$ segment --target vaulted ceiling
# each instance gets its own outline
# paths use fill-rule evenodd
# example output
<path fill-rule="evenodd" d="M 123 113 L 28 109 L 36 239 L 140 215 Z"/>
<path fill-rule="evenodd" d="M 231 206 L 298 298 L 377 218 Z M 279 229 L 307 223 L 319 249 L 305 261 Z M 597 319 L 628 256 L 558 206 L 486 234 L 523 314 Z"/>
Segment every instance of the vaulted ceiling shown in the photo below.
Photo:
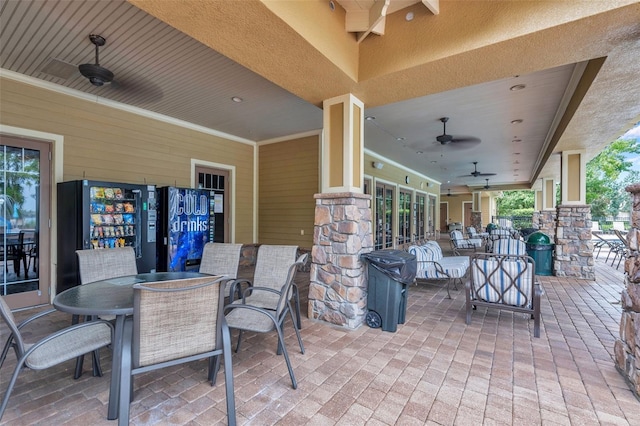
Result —
<path fill-rule="evenodd" d="M 490 177 L 493 188 L 529 188 L 541 177 L 559 177 L 559 151 L 586 148 L 588 158 L 640 120 L 640 4 L 636 1 L 441 1 L 435 3 L 391 0 L 384 15 L 384 32 L 349 31 L 347 20 L 352 2 L 316 0 L 298 1 L 259 0 L 229 1 L 102 0 L 94 3 L 77 0 L 54 2 L 1 0 L 0 5 L 0 75 L 131 105 L 228 134 L 233 138 L 259 142 L 322 129 L 321 101 L 350 92 L 365 102 L 365 148 L 371 153 L 440 181 L 457 193 L 485 185 L 485 180 L 469 176 L 477 160 L 480 172 L 496 173 Z M 103 35 L 108 42 L 100 50 L 100 64 L 115 73 L 114 83 L 96 88 L 77 72 L 76 65 L 94 61 L 95 53 L 88 37 L 92 33 Z M 480 139 L 481 143 L 439 144 L 436 138 L 443 133 L 442 117 L 449 117 L 446 134 Z"/>

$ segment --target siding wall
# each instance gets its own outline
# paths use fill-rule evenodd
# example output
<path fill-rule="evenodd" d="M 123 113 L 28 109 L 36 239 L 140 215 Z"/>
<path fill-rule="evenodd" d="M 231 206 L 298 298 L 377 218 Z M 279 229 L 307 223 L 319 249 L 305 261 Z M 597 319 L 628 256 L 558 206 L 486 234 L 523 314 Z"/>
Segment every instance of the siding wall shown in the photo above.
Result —
<path fill-rule="evenodd" d="M 235 216 L 236 242 L 253 243 L 253 168 L 254 146 L 199 132 L 109 107 L 96 102 L 91 102 L 7 79 L 0 79 L 0 124 L 64 135 L 64 180 L 89 179 L 133 183 L 145 183 L 160 186 L 176 185 L 189 188 L 191 180 L 191 159 L 220 163 L 236 167 L 236 201 Z"/>
<path fill-rule="evenodd" d="M 311 249 L 313 242 L 315 207 L 314 194 L 319 193 L 319 136 L 312 136 L 259 146 L 259 221 L 258 242 L 265 244 L 295 244 L 302 248 Z"/>

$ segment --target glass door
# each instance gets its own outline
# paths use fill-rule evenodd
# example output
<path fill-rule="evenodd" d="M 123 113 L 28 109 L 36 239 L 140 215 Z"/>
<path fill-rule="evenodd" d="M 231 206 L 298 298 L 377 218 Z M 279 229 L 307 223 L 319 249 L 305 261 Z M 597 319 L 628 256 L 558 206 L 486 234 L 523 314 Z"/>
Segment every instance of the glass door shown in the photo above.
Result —
<path fill-rule="evenodd" d="M 376 250 L 393 247 L 393 241 L 392 233 L 393 227 L 393 199 L 395 189 L 393 186 L 380 183 L 376 183 L 376 198 L 375 205 L 376 209 L 375 214 L 376 225 L 374 246 Z"/>
<path fill-rule="evenodd" d="M 0 254 L 1 268 L 0 292 L 12 309 L 40 304 L 48 302 L 50 282 L 49 255 L 49 239 L 50 147 L 48 143 L 10 137 L 0 135 Z"/>

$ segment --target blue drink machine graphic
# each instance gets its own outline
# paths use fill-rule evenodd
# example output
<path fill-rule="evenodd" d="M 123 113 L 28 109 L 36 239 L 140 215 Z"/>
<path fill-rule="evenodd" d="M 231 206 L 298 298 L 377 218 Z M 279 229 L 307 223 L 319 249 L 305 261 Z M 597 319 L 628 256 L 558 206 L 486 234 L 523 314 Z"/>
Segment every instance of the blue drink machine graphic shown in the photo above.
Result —
<path fill-rule="evenodd" d="M 209 241 L 210 231 L 210 206 L 209 191 L 189 188 L 164 187 L 158 189 L 158 205 L 157 271 L 176 271 L 199 270 L 204 245 Z"/>

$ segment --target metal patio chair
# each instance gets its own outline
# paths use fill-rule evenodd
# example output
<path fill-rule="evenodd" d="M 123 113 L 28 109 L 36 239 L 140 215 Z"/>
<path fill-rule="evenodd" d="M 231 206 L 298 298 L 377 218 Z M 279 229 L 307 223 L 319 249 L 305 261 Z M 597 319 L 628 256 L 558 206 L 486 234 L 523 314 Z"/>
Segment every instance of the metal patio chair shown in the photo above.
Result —
<path fill-rule="evenodd" d="M 308 254 L 302 254 L 295 263 L 286 264 L 287 275 L 280 288 L 276 289 L 269 287 L 254 286 L 244 290 L 243 297 L 238 303 L 228 304 L 225 308 L 227 322 L 230 328 L 234 328 L 239 330 L 238 342 L 236 348 L 236 352 L 239 350 L 243 332 L 248 331 L 262 333 L 276 332 L 278 336 L 276 354 L 283 354 L 287 365 L 293 388 L 297 389 L 297 384 L 285 344 L 283 328 L 285 319 L 289 315 L 293 323 L 293 327 L 302 353 L 304 354 L 304 348 L 300 333 L 293 316 L 291 301 L 293 295 L 294 281 L 297 268 L 305 264 Z M 274 297 L 278 300 L 272 307 L 270 304 Z M 269 304 L 269 307 L 262 307 Z"/>
<path fill-rule="evenodd" d="M 134 324 L 125 327 L 123 354 L 122 365 L 120 382 L 119 425 L 128 425 L 133 386 L 133 377 L 138 374 L 180 364 L 207 358 L 209 359 L 209 369 L 208 380 L 215 386 L 220 354 L 224 356 L 224 365 L 227 419 L 229 425 L 236 425 L 234 389 L 231 356 L 231 345 L 229 329 L 223 314 L 224 292 L 224 276 L 205 276 L 185 279 L 134 284 L 133 288 L 134 294 L 134 314 L 126 320 Z"/>
<path fill-rule="evenodd" d="M 133 247 L 119 247 L 121 248 L 105 249 L 76 250 L 76 254 L 78 259 L 78 264 L 81 284 L 85 284 L 106 279 L 138 274 L 135 253 Z M 93 376 L 102 376 L 98 353 L 97 351 L 92 354 Z M 84 354 L 78 357 L 74 374 L 74 378 L 79 378 L 82 374 L 82 368 L 84 360 Z M 80 318 L 76 315 L 72 315 L 72 324 L 78 323 Z M 115 316 L 106 316 L 99 319 L 111 321 L 115 319 Z"/>
<path fill-rule="evenodd" d="M 211 242 L 204 245 L 202 257 L 199 272 L 214 275 L 222 275 L 228 278 L 225 287 L 225 296 L 230 296 L 229 292 L 232 286 L 233 281 L 237 279 L 239 263 L 241 254 L 242 244 L 220 243 L 215 243 Z M 235 290 L 241 290 L 239 286 Z M 240 297 L 240 291 L 236 294 Z"/>
<path fill-rule="evenodd" d="M 20 330 L 31 322 L 57 311 L 53 309 L 47 310 L 37 314 L 18 324 L 3 297 L 0 297 L 0 314 L 7 325 L 10 333 L 0 357 L 0 367 L 2 366 L 11 348 L 15 351 L 17 359 L 16 365 L 0 407 L 0 420 L 7 406 L 9 398 L 18 378 L 19 373 L 25 366 L 34 370 L 42 370 L 75 358 L 83 354 L 91 352 L 111 344 L 113 333 L 113 326 L 108 322 L 100 320 L 87 322 L 70 326 L 56 332 L 32 344 L 26 344 Z"/>
<path fill-rule="evenodd" d="M 470 324 L 472 311 L 479 306 L 525 313 L 530 315 L 534 320 L 534 337 L 540 337 L 540 302 L 542 290 L 535 276 L 535 262 L 530 256 L 497 256 L 487 253 L 474 255 L 471 259 L 471 280 L 466 283 L 466 323 Z"/>

